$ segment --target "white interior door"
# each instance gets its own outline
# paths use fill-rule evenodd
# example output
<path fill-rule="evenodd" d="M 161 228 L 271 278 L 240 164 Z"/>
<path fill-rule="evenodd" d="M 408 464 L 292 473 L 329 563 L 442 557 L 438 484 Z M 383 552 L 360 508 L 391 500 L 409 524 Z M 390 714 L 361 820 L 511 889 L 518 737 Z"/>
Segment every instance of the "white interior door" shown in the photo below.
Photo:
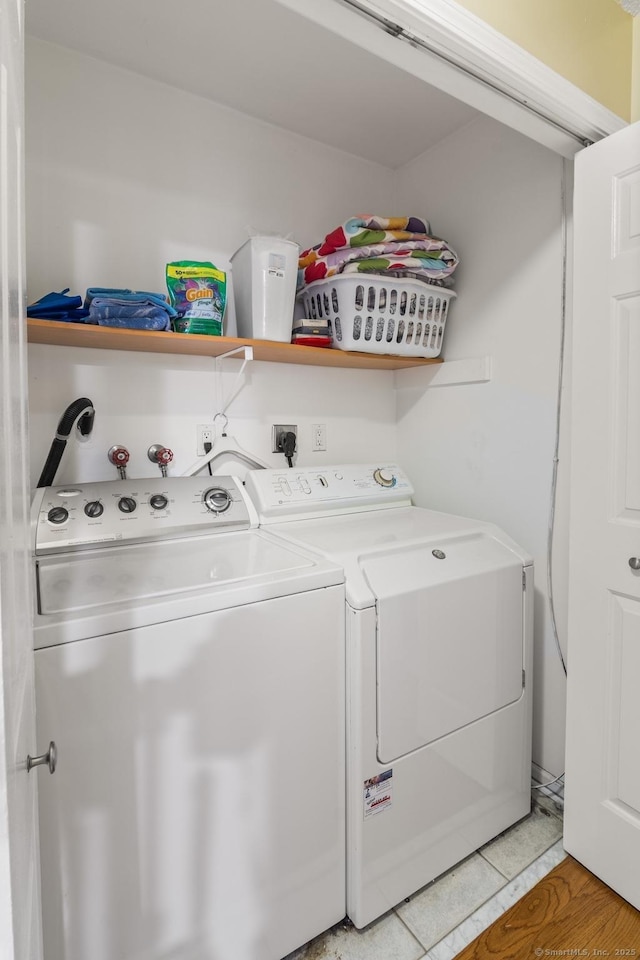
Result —
<path fill-rule="evenodd" d="M 636 124 L 583 151 L 576 159 L 575 196 L 575 286 L 572 418 L 572 453 L 565 848 L 630 902 L 640 909 L 640 764 L 637 757 L 640 728 L 640 434 L 640 124 Z"/>
<path fill-rule="evenodd" d="M 0 448 L 0 617 L 0 831 L 0 956 L 9 960 L 38 960 L 41 954 L 37 828 L 36 772 L 27 773 L 26 756 L 37 752 L 35 741 L 33 662 L 31 631 L 30 567 L 28 508 L 26 359 L 24 339 L 23 126 L 23 0 L 0 0 Z"/>

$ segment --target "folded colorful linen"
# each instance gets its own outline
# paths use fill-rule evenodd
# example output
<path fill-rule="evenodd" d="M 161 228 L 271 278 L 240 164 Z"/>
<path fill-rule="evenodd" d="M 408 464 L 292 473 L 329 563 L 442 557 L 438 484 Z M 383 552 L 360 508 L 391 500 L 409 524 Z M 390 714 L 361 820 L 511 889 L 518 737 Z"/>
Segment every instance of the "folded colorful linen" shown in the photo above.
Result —
<path fill-rule="evenodd" d="M 400 271 L 404 270 L 419 274 L 426 279 L 441 280 L 451 275 L 458 265 L 460 259 L 444 240 L 430 235 L 430 226 L 426 219 L 414 217 L 386 218 L 369 215 L 351 218 L 327 235 L 321 243 L 303 252 L 299 258 L 298 289 L 314 281 L 343 273 Z"/>
<path fill-rule="evenodd" d="M 412 270 L 403 268 L 399 270 L 389 270 L 383 271 L 382 275 L 389 278 L 397 277 L 404 279 L 413 279 L 429 285 L 444 288 L 452 288 L 455 282 L 452 276 L 445 277 L 441 279 L 431 279 Z"/>
<path fill-rule="evenodd" d="M 364 215 L 350 218 L 326 236 L 316 249 L 321 257 L 346 247 L 366 246 L 379 243 L 400 241 L 418 240 L 431 233 L 429 222 L 425 218 L 411 217 L 400 217 L 388 218 L 372 215 Z"/>

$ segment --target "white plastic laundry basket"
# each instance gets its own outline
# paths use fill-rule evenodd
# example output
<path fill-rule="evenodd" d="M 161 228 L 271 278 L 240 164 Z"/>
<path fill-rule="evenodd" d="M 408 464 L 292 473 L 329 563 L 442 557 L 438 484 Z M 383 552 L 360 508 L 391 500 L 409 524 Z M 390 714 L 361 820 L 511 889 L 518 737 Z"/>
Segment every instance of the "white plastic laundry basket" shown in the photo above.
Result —
<path fill-rule="evenodd" d="M 298 299 L 302 304 L 305 317 L 316 319 L 328 318 L 335 346 L 343 350 L 411 357 L 435 358 L 441 353 L 446 320 L 450 303 L 457 296 L 453 291 L 410 279 L 359 275 L 342 275 L 311 283 L 298 294 Z"/>

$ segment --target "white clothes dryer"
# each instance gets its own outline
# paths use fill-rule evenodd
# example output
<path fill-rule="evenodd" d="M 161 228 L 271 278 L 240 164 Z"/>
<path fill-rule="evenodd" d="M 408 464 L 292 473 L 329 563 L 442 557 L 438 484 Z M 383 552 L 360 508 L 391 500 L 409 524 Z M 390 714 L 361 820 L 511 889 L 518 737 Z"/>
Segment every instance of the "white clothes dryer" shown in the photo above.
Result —
<path fill-rule="evenodd" d="M 176 478 L 80 484 L 38 490 L 32 507 L 38 607 L 35 616 L 37 723 L 40 742 L 56 741 L 59 757 L 55 776 L 40 776 L 39 791 L 45 960 L 164 960 L 169 957 L 236 960 L 277 960 L 345 916 L 344 709 L 344 576 L 339 566 L 252 527 L 250 504 L 233 478 Z"/>
<path fill-rule="evenodd" d="M 263 526 L 293 545 L 309 548 L 343 566 L 346 578 L 347 710 L 347 913 L 357 927 L 363 927 L 530 812 L 533 567 L 531 558 L 496 526 L 412 506 L 410 481 L 395 464 L 252 471 L 245 481 Z"/>

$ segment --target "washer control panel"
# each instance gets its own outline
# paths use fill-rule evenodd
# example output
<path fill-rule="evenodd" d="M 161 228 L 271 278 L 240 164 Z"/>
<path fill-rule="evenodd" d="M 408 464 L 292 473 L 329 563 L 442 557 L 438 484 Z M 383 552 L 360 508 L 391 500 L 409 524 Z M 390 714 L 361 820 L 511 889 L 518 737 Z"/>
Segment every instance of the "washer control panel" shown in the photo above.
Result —
<path fill-rule="evenodd" d="M 411 504 L 413 489 L 406 475 L 396 464 L 379 463 L 362 465 L 340 465 L 315 469 L 303 468 L 250 471 L 246 478 L 246 489 L 257 510 L 261 523 L 276 522 L 293 519 L 301 519 L 318 515 L 335 515 Z"/>
<path fill-rule="evenodd" d="M 36 555 L 94 546 L 103 546 L 107 543 L 139 542 L 154 539 L 201 535 L 248 528 L 254 525 L 240 482 L 232 477 L 165 477 L 110 481 L 49 487 L 37 489 L 32 508 L 32 526 Z"/>

